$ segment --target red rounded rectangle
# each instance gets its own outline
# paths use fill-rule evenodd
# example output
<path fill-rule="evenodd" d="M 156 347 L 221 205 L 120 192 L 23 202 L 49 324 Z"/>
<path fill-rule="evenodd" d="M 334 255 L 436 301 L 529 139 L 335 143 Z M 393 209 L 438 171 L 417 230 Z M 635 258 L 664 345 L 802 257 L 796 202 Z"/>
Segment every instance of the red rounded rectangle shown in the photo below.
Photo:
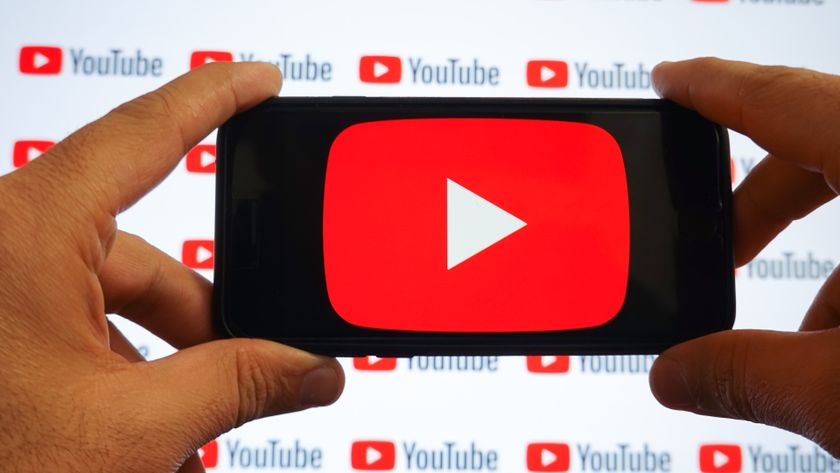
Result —
<path fill-rule="evenodd" d="M 24 74 L 47 75 L 53 75 L 61 72 L 63 60 L 63 54 L 61 48 L 53 46 L 26 46 L 21 48 L 19 56 L 19 71 Z"/>
<path fill-rule="evenodd" d="M 628 281 L 630 228 L 628 194 L 622 153 L 615 139 L 602 128 L 586 123 L 526 119 L 444 118 L 395 120 L 360 123 L 345 129 L 332 144 L 327 164 L 323 214 L 323 247 L 327 290 L 332 307 L 346 322 L 367 328 L 439 332 L 511 332 L 564 330 L 598 326 L 612 319 L 623 305 Z"/>
<path fill-rule="evenodd" d="M 359 68 L 359 77 L 362 82 L 375 83 L 397 83 L 401 81 L 402 63 L 401 58 L 396 56 L 371 56 L 369 55 L 360 57 Z"/>
<path fill-rule="evenodd" d="M 736 444 L 706 444 L 700 446 L 699 453 L 699 471 L 706 473 L 737 473 L 742 471 L 742 454 L 741 447 Z"/>
<path fill-rule="evenodd" d="M 41 140 L 19 140 L 14 143 L 13 150 L 13 165 L 16 169 L 22 167 L 48 150 L 55 144 L 53 141 Z"/>
<path fill-rule="evenodd" d="M 562 472 L 569 471 L 570 465 L 570 448 L 568 444 L 564 443 L 531 443 L 527 445 L 526 460 L 528 471 L 541 472 Z"/>
<path fill-rule="evenodd" d="M 351 467 L 356 470 L 374 471 L 391 470 L 395 468 L 396 458 L 396 450 L 394 442 L 383 440 L 364 440 L 360 441 L 354 441 L 351 446 Z"/>
<path fill-rule="evenodd" d="M 534 87 L 557 88 L 565 88 L 568 84 L 568 65 L 566 61 L 548 60 L 532 60 L 527 63 L 526 70 L 526 77 L 528 85 Z"/>

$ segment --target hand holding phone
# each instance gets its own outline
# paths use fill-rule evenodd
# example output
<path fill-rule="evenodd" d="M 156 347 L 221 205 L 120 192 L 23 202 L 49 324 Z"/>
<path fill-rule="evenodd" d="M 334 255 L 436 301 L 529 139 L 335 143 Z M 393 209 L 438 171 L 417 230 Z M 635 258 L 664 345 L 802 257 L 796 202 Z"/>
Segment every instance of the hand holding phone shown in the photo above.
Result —
<path fill-rule="evenodd" d="M 840 123 L 840 77 L 802 69 L 757 66 L 753 64 L 706 58 L 661 65 L 652 72 L 660 95 L 697 111 L 705 116 L 752 138 L 770 153 L 750 172 L 735 191 L 733 232 L 736 263 L 745 265 L 788 225 L 835 198 L 840 185 L 840 177 L 834 170 L 838 169 L 840 138 L 836 131 Z M 761 422 L 799 433 L 815 441 L 835 456 L 840 456 L 840 363 L 840 272 L 834 270 L 804 316 L 799 332 L 740 330 L 717 333 L 673 347 L 660 355 L 651 372 L 651 387 L 658 400 L 668 407 L 703 414 Z"/>

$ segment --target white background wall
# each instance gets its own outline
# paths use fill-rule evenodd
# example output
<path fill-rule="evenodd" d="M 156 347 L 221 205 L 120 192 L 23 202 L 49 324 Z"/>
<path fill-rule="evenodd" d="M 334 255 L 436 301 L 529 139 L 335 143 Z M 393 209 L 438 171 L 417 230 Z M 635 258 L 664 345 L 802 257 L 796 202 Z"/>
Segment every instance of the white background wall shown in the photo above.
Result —
<path fill-rule="evenodd" d="M 331 81 L 286 81 L 282 95 L 335 95 L 653 97 L 651 90 L 581 88 L 575 73 L 575 62 L 607 69 L 617 62 L 649 70 L 660 60 L 712 55 L 764 63 L 800 66 L 840 73 L 840 59 L 835 50 L 840 41 L 840 5 L 834 0 L 694 2 L 689 0 L 331 1 L 241 1 L 49 2 L 32 0 L 7 3 L 0 24 L 0 173 L 11 172 L 13 142 L 28 139 L 58 140 L 120 103 L 188 71 L 191 51 L 219 49 L 275 61 L 283 53 L 332 63 Z M 442 448 L 444 441 L 498 452 L 498 472 L 526 471 L 525 446 L 534 441 L 568 442 L 572 449 L 572 472 L 585 470 L 577 448 L 591 444 L 593 450 L 616 451 L 625 443 L 632 451 L 647 448 L 672 456 L 672 471 L 698 471 L 698 446 L 707 443 L 735 443 L 743 446 L 743 471 L 773 471 L 753 465 L 749 449 L 784 454 L 793 446 L 811 453 L 811 444 L 798 436 L 762 426 L 668 411 L 658 405 L 649 392 L 646 373 L 593 373 L 582 370 L 586 359 L 573 357 L 568 374 L 529 374 L 523 358 L 501 358 L 496 372 L 462 373 L 409 370 L 409 360 L 399 360 L 397 370 L 385 372 L 357 371 L 346 359 L 347 385 L 344 397 L 332 407 L 254 422 L 220 438 L 218 471 L 250 470 L 240 457 L 232 458 L 231 444 L 263 449 L 275 438 L 281 446 L 300 445 L 323 450 L 323 471 L 350 471 L 350 444 L 357 439 L 390 439 L 398 443 L 397 471 L 410 468 L 400 451 L 402 442 L 417 442 L 421 448 Z M 182 164 L 149 196 L 118 219 L 121 229 L 137 233 L 178 259 L 185 239 L 213 237 L 214 175 L 188 173 Z M 737 278 L 738 327 L 795 330 L 822 279 L 763 278 L 744 267 Z M 838 207 L 835 202 L 794 224 L 759 255 L 760 259 L 782 259 L 785 253 L 835 262 L 840 258 Z M 411 84 L 407 56 L 438 63 L 454 57 L 500 67 L 500 84 L 496 87 L 435 86 Z M 74 73 L 70 49 L 103 56 L 113 48 L 163 59 L 161 77 L 88 76 Z M 60 74 L 43 76 L 23 75 L 18 70 L 18 54 L 24 45 L 52 45 L 64 49 L 64 65 Z M 358 57 L 369 54 L 403 56 L 403 82 L 387 86 L 359 82 Z M 525 84 L 525 63 L 532 59 L 556 59 L 570 62 L 569 87 L 561 89 L 534 89 Z M 746 137 L 731 135 L 737 182 L 764 153 Z M 120 319 L 119 325 L 152 359 L 170 354 L 171 348 L 142 329 Z"/>

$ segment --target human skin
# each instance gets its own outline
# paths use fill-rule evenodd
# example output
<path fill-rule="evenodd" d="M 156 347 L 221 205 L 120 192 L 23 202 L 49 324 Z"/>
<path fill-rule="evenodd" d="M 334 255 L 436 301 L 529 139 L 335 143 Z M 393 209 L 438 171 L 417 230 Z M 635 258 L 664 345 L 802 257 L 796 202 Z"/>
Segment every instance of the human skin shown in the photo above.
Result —
<path fill-rule="evenodd" d="M 231 116 L 277 94 L 282 80 L 277 67 L 258 63 L 206 65 L 120 107 L 78 131 L 23 168 L 0 178 L 0 441 L 0 457 L 4 471 L 142 472 L 205 471 L 195 453 L 202 444 L 252 419 L 333 403 L 343 390 L 344 374 L 338 362 L 267 341 L 242 339 L 217 340 L 210 317 L 211 283 L 139 238 L 117 230 L 115 216 L 147 193 L 177 165 L 186 151 Z M 115 312 L 131 319 L 180 349 L 175 355 L 147 363 L 105 316 Z"/>
<path fill-rule="evenodd" d="M 804 69 L 769 67 L 709 58 L 660 64 L 653 71 L 654 88 L 663 97 L 699 112 L 709 119 L 748 136 L 769 153 L 742 181 L 733 195 L 733 234 L 736 265 L 746 264 L 787 226 L 834 198 L 840 189 L 840 77 Z M 836 457 L 840 457 L 840 267 L 829 276 L 807 311 L 798 332 L 755 330 L 724 331 L 680 344 L 664 352 L 655 362 L 649 377 L 654 397 L 667 407 L 713 416 L 741 419 L 775 426 L 803 435 L 819 444 Z"/>

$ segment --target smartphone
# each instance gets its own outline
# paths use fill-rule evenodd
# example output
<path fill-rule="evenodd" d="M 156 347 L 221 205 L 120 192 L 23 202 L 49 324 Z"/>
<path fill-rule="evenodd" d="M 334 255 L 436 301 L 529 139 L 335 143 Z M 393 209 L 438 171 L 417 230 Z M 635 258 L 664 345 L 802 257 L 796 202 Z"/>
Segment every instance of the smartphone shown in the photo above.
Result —
<path fill-rule="evenodd" d="M 216 215 L 214 317 L 221 330 L 230 336 L 267 338 L 317 353 L 336 356 L 480 355 L 654 353 L 679 342 L 733 326 L 734 317 L 734 273 L 731 237 L 731 187 L 727 131 L 695 113 L 663 100 L 628 100 L 332 97 L 272 99 L 227 121 L 218 132 Z"/>

